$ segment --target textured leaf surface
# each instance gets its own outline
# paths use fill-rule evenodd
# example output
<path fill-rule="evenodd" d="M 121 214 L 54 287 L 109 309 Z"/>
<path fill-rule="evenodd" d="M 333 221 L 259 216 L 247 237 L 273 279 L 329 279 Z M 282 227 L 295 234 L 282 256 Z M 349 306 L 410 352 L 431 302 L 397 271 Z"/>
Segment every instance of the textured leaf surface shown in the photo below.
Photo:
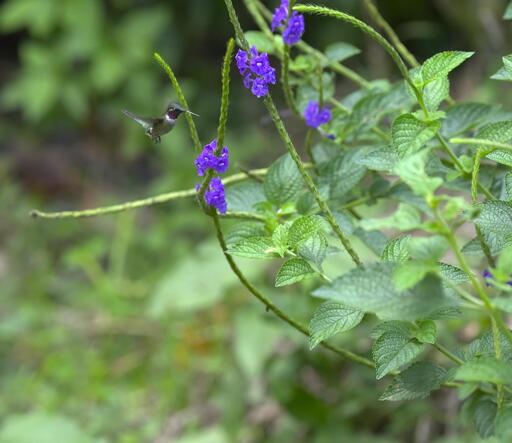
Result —
<path fill-rule="evenodd" d="M 250 212 L 254 212 L 254 206 L 258 203 L 262 202 L 266 200 L 265 194 L 263 190 L 263 186 L 259 183 L 249 182 L 242 183 L 227 187 L 226 192 L 226 199 L 228 207 L 230 211 Z"/>
<path fill-rule="evenodd" d="M 361 221 L 360 225 L 364 230 L 385 229 L 395 228 L 402 230 L 402 231 L 416 229 L 421 225 L 421 217 L 419 212 L 413 207 L 409 205 L 400 203 L 398 210 L 391 216 L 383 218 L 367 219 Z"/>
<path fill-rule="evenodd" d="M 378 263 L 369 265 L 364 268 L 357 268 L 338 278 L 328 285 L 323 286 L 314 291 L 315 296 L 332 300 L 363 311 L 374 313 L 382 319 L 389 320 L 414 320 L 425 318 L 434 310 L 446 305 L 447 301 L 438 278 L 430 275 L 412 289 L 402 292 L 398 292 L 393 283 L 392 277 L 395 267 L 394 263 Z"/>
<path fill-rule="evenodd" d="M 476 429 L 478 433 L 481 438 L 486 438 L 491 437 L 494 433 L 494 423 L 497 411 L 497 407 L 495 403 L 489 400 L 481 399 L 475 406 L 473 419 L 474 419 Z"/>
<path fill-rule="evenodd" d="M 327 249 L 328 245 L 327 240 L 325 236 L 322 232 L 317 232 L 310 237 L 303 241 L 299 243 L 297 250 L 298 254 L 304 259 L 312 262 L 320 269 L 322 268 L 322 264 L 327 254 Z"/>
<path fill-rule="evenodd" d="M 327 228 L 327 223 L 321 216 L 315 215 L 306 215 L 294 220 L 288 232 L 288 242 L 291 248 L 297 246 L 301 242 L 307 239 L 316 233 L 323 230 Z"/>
<path fill-rule="evenodd" d="M 373 358 L 376 365 L 376 378 L 380 379 L 390 372 L 410 362 L 420 354 L 424 350 L 424 345 L 409 337 L 404 335 L 397 331 L 391 331 L 383 334 L 376 340 L 372 349 Z"/>
<path fill-rule="evenodd" d="M 494 235 L 494 242 L 498 244 L 499 250 L 512 245 L 512 203 L 503 201 L 486 201 L 479 205 L 480 212 L 473 222 L 480 228 L 485 235 Z"/>
<path fill-rule="evenodd" d="M 416 195 L 423 196 L 427 196 L 435 192 L 436 189 L 443 184 L 443 180 L 438 177 L 429 177 L 425 171 L 428 152 L 424 150 L 408 157 L 402 160 L 395 165 L 394 171 L 412 190 Z"/>
<path fill-rule="evenodd" d="M 495 106 L 481 103 L 473 103 L 463 103 L 454 105 L 449 108 L 446 113 L 446 117 L 443 121 L 441 130 L 442 134 L 448 138 L 450 138 L 472 129 L 486 120 L 489 116 L 496 108 Z"/>
<path fill-rule="evenodd" d="M 246 258 L 261 259 L 272 258 L 276 255 L 273 254 L 274 249 L 272 240 L 267 237 L 250 237 L 228 247 L 227 253 L 233 256 L 246 257 Z"/>
<path fill-rule="evenodd" d="M 446 378 L 446 373 L 445 369 L 430 362 L 418 362 L 413 364 L 398 375 L 386 389 L 380 398 L 380 400 L 396 401 L 403 400 L 423 399 L 428 397 L 431 391 L 439 389 Z"/>
<path fill-rule="evenodd" d="M 276 277 L 275 286 L 279 287 L 292 284 L 298 282 L 302 280 L 309 275 L 315 272 L 308 262 L 302 259 L 298 258 L 291 258 L 284 263 L 279 270 Z"/>
<path fill-rule="evenodd" d="M 427 123 L 420 120 L 412 114 L 404 114 L 400 116 L 393 122 L 391 132 L 393 146 L 400 158 L 403 158 L 416 152 L 424 146 L 427 141 L 434 137 L 440 127 L 439 122 L 435 122 Z"/>
<path fill-rule="evenodd" d="M 342 42 L 337 42 L 331 44 L 326 47 L 325 52 L 326 57 L 331 61 L 341 62 L 351 57 L 360 53 L 360 49 L 348 43 Z"/>
<path fill-rule="evenodd" d="M 446 76 L 454 69 L 474 54 L 474 52 L 452 51 L 445 51 L 435 55 L 424 62 L 420 72 L 424 83 L 426 84 L 430 82 Z"/>
<path fill-rule="evenodd" d="M 325 302 L 319 306 L 314 313 L 309 325 L 310 335 L 310 347 L 311 349 L 318 345 L 321 341 L 325 340 L 338 333 L 352 329 L 360 323 L 363 318 L 364 313 L 360 311 L 335 302 Z"/>
<path fill-rule="evenodd" d="M 512 384 L 512 369 L 510 363 L 501 360 L 499 361 L 491 357 L 487 357 L 476 361 L 467 362 L 458 368 L 455 374 L 455 379 L 471 382 L 487 382 L 499 384 Z"/>
<path fill-rule="evenodd" d="M 264 181 L 263 187 L 268 200 L 278 205 L 295 200 L 298 196 L 303 186 L 303 180 L 297 167 L 289 155 L 285 155 L 280 158 L 274 163 L 270 167 Z"/>
<path fill-rule="evenodd" d="M 381 255 L 381 260 L 389 262 L 404 262 L 408 260 L 410 256 L 408 248 L 408 244 L 412 236 L 409 235 L 398 237 L 393 239 L 388 242 Z"/>

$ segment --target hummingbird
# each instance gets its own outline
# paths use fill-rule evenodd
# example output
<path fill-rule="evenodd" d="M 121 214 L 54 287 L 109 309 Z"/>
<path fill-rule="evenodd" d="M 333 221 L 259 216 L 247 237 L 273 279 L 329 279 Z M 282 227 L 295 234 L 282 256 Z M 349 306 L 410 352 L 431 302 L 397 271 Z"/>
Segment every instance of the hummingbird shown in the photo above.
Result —
<path fill-rule="evenodd" d="M 181 113 L 185 112 L 199 117 L 199 115 L 194 113 L 191 111 L 183 108 L 176 103 L 170 103 L 167 108 L 166 111 L 162 117 L 142 117 L 125 110 L 121 110 L 124 114 L 139 124 L 144 128 L 145 132 L 154 142 L 159 143 L 161 140 L 161 136 L 168 133 L 173 129 L 178 118 Z"/>

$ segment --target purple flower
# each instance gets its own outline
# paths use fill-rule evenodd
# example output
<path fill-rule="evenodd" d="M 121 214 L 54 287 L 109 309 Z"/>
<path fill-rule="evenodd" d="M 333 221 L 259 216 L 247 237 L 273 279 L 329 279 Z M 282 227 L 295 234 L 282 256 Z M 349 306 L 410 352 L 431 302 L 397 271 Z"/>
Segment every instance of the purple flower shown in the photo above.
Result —
<path fill-rule="evenodd" d="M 212 140 L 210 143 L 204 146 L 203 150 L 196 159 L 195 162 L 196 169 L 199 176 L 203 176 L 209 168 L 219 173 L 223 173 L 226 172 L 229 166 L 229 152 L 227 146 L 223 147 L 219 156 L 214 155 L 217 148 L 217 140 Z"/>
<path fill-rule="evenodd" d="M 225 197 L 225 192 L 224 187 L 220 178 L 214 177 L 210 182 L 209 186 L 205 193 L 205 200 L 207 204 L 218 209 L 221 214 L 225 214 L 227 210 L 227 203 Z"/>
<path fill-rule="evenodd" d="M 273 14 L 271 28 L 273 32 L 278 28 L 284 26 L 286 21 L 288 18 L 289 4 L 289 0 L 282 0 L 280 6 L 275 9 Z"/>
<path fill-rule="evenodd" d="M 332 115 L 330 109 L 326 107 L 320 108 L 319 103 L 315 101 L 310 101 L 307 106 L 304 112 L 304 116 L 307 126 L 313 128 L 317 128 L 322 125 L 328 123 L 332 119 Z"/>
<path fill-rule="evenodd" d="M 283 29 L 283 39 L 284 43 L 291 46 L 299 41 L 304 33 L 305 29 L 305 25 L 304 16 L 295 11 L 294 11 L 289 18 L 289 0 L 281 0 L 281 5 L 274 10 L 271 27 L 273 32 L 274 32 L 279 28 Z"/>
<path fill-rule="evenodd" d="M 290 46 L 300 41 L 305 29 L 305 24 L 303 15 L 298 14 L 295 10 L 292 15 L 288 21 L 288 25 L 283 32 L 283 41 Z"/>
<path fill-rule="evenodd" d="M 493 278 L 493 276 L 491 272 L 487 269 L 485 269 L 482 274 L 482 277 L 483 275 L 484 279 L 488 279 Z M 512 286 L 512 280 L 508 280 L 510 281 L 507 281 L 507 285 Z M 486 286 L 492 286 L 492 284 L 486 282 Z"/>
<path fill-rule="evenodd" d="M 270 64 L 267 52 L 259 54 L 255 46 L 252 46 L 249 52 L 241 50 L 238 51 L 235 57 L 238 69 L 243 78 L 243 83 L 246 88 L 251 90 L 254 95 L 259 98 L 267 95 L 269 90 L 267 85 L 276 83 L 275 69 Z"/>

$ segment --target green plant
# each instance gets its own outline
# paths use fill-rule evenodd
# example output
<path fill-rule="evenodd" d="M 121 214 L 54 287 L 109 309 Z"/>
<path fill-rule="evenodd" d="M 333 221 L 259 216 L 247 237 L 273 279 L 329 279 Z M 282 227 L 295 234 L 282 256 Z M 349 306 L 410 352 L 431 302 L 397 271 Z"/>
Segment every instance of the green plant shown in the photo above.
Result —
<path fill-rule="evenodd" d="M 456 389 L 464 405 L 463 414 L 470 418 L 481 437 L 495 436 L 509 442 L 512 417 L 512 333 L 505 319 L 512 313 L 512 202 L 512 122 L 509 114 L 485 103 L 453 103 L 448 74 L 472 56 L 472 52 L 452 51 L 438 53 L 419 65 L 369 0 L 365 2 L 371 15 L 388 35 L 389 40 L 369 25 L 346 13 L 325 7 L 290 3 L 288 14 L 318 15 L 350 24 L 379 44 L 390 56 L 404 79 L 394 83 L 383 81 L 370 82 L 340 63 L 358 51 L 341 43 L 321 52 L 300 41 L 297 56 L 267 25 L 273 16 L 259 0 L 243 1 L 261 30 L 243 33 L 231 0 L 224 0 L 242 55 L 237 61 L 242 75 L 246 61 L 240 62 L 254 44 L 253 59 L 265 51 L 283 62 L 281 83 L 288 106 L 301 116 L 313 100 L 319 108 L 328 103 L 333 107 L 330 122 L 308 130 L 305 142 L 310 163 L 303 162 L 265 84 L 251 89 L 263 102 L 288 153 L 267 168 L 225 178 L 226 192 L 228 212 L 219 214 L 203 200 L 214 173 L 211 168 L 197 190 L 175 192 L 136 202 L 85 211 L 49 214 L 34 210 L 33 215 L 47 219 L 101 215 L 197 195 L 198 202 L 204 213 L 211 218 L 220 246 L 229 265 L 241 284 L 281 320 L 308 337 L 312 348 L 319 344 L 351 362 L 375 369 L 376 378 L 393 377 L 379 398 L 392 401 L 422 399 L 440 388 Z M 313 296 L 326 300 L 312 313 L 309 327 L 298 321 L 258 290 L 238 267 L 235 257 L 282 261 L 274 282 L 277 288 L 309 279 L 314 282 Z M 373 324 L 371 358 L 326 341 L 364 322 Z M 229 41 L 222 72 L 222 91 L 216 153 L 222 148 L 228 117 L 230 68 L 235 42 Z M 486 327 L 480 337 L 468 344 L 459 343 L 456 336 L 437 333 L 455 319 L 461 329 L 468 318 L 477 316 Z M 341 100 L 334 98 L 336 74 L 349 78 L 359 89 Z M 157 53 L 156 60 L 165 68 L 183 106 L 187 104 L 174 73 Z M 344 269 L 326 270 L 331 254 L 345 255 Z M 225 236 L 222 221 L 225 217 L 246 220 Z M 476 233 L 463 247 L 457 232 L 473 225 Z M 195 149 L 201 147 L 193 119 L 187 119 Z M 248 86 L 272 71 L 255 68 Z M 498 79 L 509 79 L 510 60 L 506 57 Z M 383 202 L 396 208 L 392 214 L 377 214 Z M 378 209 L 371 214 L 366 210 L 373 205 Z"/>

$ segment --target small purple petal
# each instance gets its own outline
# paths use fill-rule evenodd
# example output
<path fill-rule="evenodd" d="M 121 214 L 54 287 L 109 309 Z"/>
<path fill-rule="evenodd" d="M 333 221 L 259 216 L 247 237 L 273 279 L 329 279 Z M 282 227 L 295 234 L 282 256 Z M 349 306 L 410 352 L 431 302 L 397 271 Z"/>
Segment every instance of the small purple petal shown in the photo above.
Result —
<path fill-rule="evenodd" d="M 283 40 L 286 44 L 291 45 L 295 44 L 299 41 L 304 33 L 305 28 L 305 24 L 303 15 L 298 14 L 295 10 L 290 18 L 289 18 L 287 27 L 283 32 Z"/>
<path fill-rule="evenodd" d="M 326 107 L 320 108 L 318 102 L 314 101 L 310 101 L 307 106 L 303 114 L 307 125 L 312 128 L 317 128 L 322 125 L 328 123 L 332 118 L 332 114 L 330 110 Z"/>
<path fill-rule="evenodd" d="M 205 200 L 207 204 L 218 209 L 221 214 L 225 214 L 227 210 L 227 203 L 225 197 L 225 192 L 224 187 L 220 178 L 214 177 L 211 181 L 208 188 L 205 193 Z"/>

